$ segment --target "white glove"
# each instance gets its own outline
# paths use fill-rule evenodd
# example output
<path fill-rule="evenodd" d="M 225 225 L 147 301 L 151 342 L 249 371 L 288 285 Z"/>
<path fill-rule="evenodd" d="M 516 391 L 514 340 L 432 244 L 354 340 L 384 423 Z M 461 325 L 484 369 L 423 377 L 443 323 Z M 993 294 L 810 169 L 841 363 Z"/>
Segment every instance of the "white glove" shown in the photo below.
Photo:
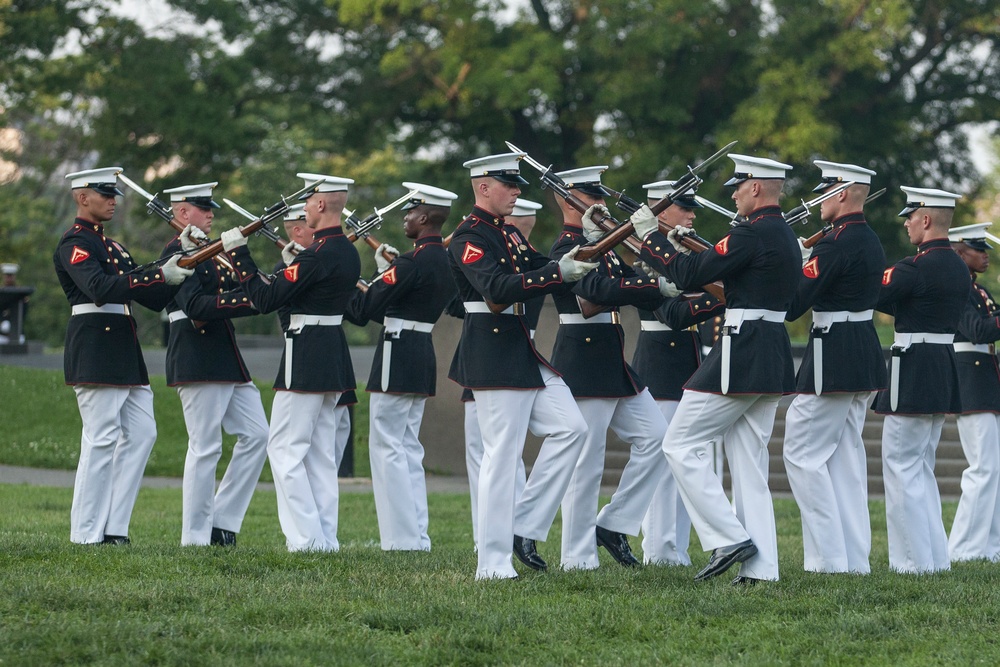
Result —
<path fill-rule="evenodd" d="M 599 262 L 593 262 L 577 261 L 575 257 L 581 246 L 576 246 L 558 260 L 558 266 L 565 282 L 575 282 L 581 279 L 584 275 L 598 266 Z"/>
<path fill-rule="evenodd" d="M 688 248 L 682 245 L 681 240 L 690 233 L 691 233 L 689 229 L 684 227 L 675 227 L 667 233 L 667 238 L 677 252 L 684 254 L 690 254 L 691 250 Z"/>
<path fill-rule="evenodd" d="M 676 297 L 682 293 L 675 284 L 669 281 L 665 277 L 661 276 L 658 279 L 658 285 L 661 295 L 670 298 Z"/>
<path fill-rule="evenodd" d="M 631 267 L 639 274 L 644 274 L 652 279 L 657 279 L 661 276 L 656 270 L 641 260 L 636 260 Z"/>
<path fill-rule="evenodd" d="M 632 224 L 636 235 L 639 239 L 644 240 L 649 234 L 658 229 L 658 222 L 656 217 L 647 205 L 643 204 L 638 210 L 633 213 L 629 220 Z"/>
<path fill-rule="evenodd" d="M 208 240 L 208 237 L 199 229 L 191 225 L 187 225 L 179 235 L 181 246 L 184 251 L 190 251 L 199 247 L 200 243 Z"/>
<path fill-rule="evenodd" d="M 399 251 L 395 248 L 383 242 L 375 251 L 375 260 L 378 272 L 381 273 L 388 270 L 392 263 L 383 256 L 383 252 L 393 255 L 399 256 Z"/>
<path fill-rule="evenodd" d="M 286 244 L 281 251 L 281 256 L 282 260 L 286 266 L 290 266 L 295 260 L 298 253 L 305 249 L 304 247 L 294 241 Z"/>
<path fill-rule="evenodd" d="M 606 206 L 599 204 L 594 204 L 585 211 L 582 217 L 582 223 L 584 235 L 588 241 L 593 242 L 598 240 L 604 233 L 593 220 L 593 215 L 598 214 L 601 216 L 609 216 L 610 213 Z"/>
<path fill-rule="evenodd" d="M 224 250 L 228 252 L 238 247 L 245 246 L 247 243 L 247 238 L 242 234 L 242 230 L 238 227 L 222 232 L 220 239 L 223 244 Z"/>
<path fill-rule="evenodd" d="M 804 241 L 800 236 L 797 239 L 800 250 L 803 268 L 810 258 L 812 253 L 811 249 L 805 247 Z"/>
<path fill-rule="evenodd" d="M 177 285 L 181 283 L 188 277 L 194 274 L 194 270 L 189 268 L 185 268 L 178 266 L 179 256 L 174 254 L 161 268 L 165 282 L 170 285 Z"/>

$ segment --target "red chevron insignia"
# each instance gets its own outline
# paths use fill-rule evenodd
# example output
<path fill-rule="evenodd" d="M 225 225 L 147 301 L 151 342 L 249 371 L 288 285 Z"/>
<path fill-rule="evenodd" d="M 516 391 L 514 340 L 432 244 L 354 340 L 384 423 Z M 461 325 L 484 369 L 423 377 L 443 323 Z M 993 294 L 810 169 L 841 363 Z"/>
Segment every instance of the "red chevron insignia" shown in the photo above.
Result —
<path fill-rule="evenodd" d="M 891 281 L 893 272 L 895 267 L 892 267 L 885 270 L 883 274 L 882 285 L 889 285 Z"/>
<path fill-rule="evenodd" d="M 475 246 L 469 242 L 467 242 L 462 256 L 462 264 L 470 264 L 476 262 L 485 255 L 483 250 Z"/>
<path fill-rule="evenodd" d="M 284 270 L 284 276 L 286 280 L 293 283 L 297 281 L 298 277 L 299 269 L 299 265 L 296 263 L 289 266 Z"/>
<path fill-rule="evenodd" d="M 383 273 L 381 277 L 384 283 L 391 285 L 396 284 L 396 267 L 392 267 L 387 271 Z"/>
<path fill-rule="evenodd" d="M 77 246 L 74 246 L 70 259 L 70 263 L 74 265 L 83 261 L 90 257 L 90 253 L 87 251 Z"/>
<path fill-rule="evenodd" d="M 728 235 L 722 239 L 714 246 L 714 250 L 721 255 L 726 255 L 728 251 L 728 243 L 730 238 Z"/>
<path fill-rule="evenodd" d="M 819 275 L 818 258 L 811 258 L 803 267 L 803 275 L 807 278 L 814 279 L 818 277 Z"/>

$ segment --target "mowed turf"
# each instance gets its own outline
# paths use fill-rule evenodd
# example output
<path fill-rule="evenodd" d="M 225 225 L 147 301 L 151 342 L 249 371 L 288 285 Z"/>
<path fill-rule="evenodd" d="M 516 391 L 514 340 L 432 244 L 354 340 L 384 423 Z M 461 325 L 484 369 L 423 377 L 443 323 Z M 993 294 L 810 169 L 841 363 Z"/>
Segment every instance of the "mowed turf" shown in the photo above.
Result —
<path fill-rule="evenodd" d="M 869 576 L 807 574 L 802 571 L 799 517 L 793 500 L 776 500 L 782 581 L 740 590 L 728 585 L 733 573 L 699 584 L 691 579 L 707 558 L 694 543 L 692 567 L 620 568 L 602 550 L 602 567 L 595 572 L 525 572 L 515 581 L 476 582 L 467 496 L 454 494 L 430 495 L 432 553 L 385 553 L 379 549 L 373 498 L 367 494 L 341 495 L 340 553 L 287 553 L 278 525 L 274 493 L 257 492 L 235 549 L 179 548 L 181 496 L 177 489 L 143 489 L 137 502 L 129 547 L 83 546 L 68 543 L 69 490 L 0 485 L 0 502 L 5 509 L 0 541 L 0 664 L 203 665 L 618 664 L 622 665 L 995 664 L 1000 660 L 998 565 L 984 562 L 958 565 L 951 572 L 927 576 L 903 576 L 888 572 L 882 502 L 873 502 L 873 573 Z M 558 562 L 559 521 L 540 551 L 554 564 Z"/>

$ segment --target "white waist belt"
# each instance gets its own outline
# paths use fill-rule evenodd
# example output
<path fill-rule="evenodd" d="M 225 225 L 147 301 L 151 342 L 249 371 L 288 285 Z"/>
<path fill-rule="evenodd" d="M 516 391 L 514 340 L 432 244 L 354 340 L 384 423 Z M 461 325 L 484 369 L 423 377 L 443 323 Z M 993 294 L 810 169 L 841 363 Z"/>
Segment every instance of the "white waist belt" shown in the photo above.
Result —
<path fill-rule="evenodd" d="M 435 323 L 420 322 L 406 319 L 389 317 L 385 317 L 383 323 L 387 333 L 394 334 L 404 330 L 411 330 L 424 333 L 431 333 Z"/>
<path fill-rule="evenodd" d="M 894 336 L 894 341 L 892 349 L 903 351 L 907 350 L 913 344 L 921 343 L 951 345 L 954 341 L 954 333 L 900 333 L 896 332 Z"/>
<path fill-rule="evenodd" d="M 97 314 L 131 315 L 131 310 L 128 304 L 108 304 L 100 305 L 89 303 L 83 304 L 73 305 L 71 311 L 72 315 Z"/>
<path fill-rule="evenodd" d="M 485 302 L 475 302 L 462 302 L 467 313 L 474 314 L 491 314 L 514 315 L 522 315 L 524 311 L 523 307 L 523 303 L 516 303 L 511 305 L 506 309 L 500 313 L 493 313 Z"/>
<path fill-rule="evenodd" d="M 870 309 L 865 311 L 839 311 L 819 312 L 813 311 L 812 317 L 813 321 L 813 328 L 825 332 L 829 330 L 833 323 L 848 322 L 857 322 L 872 321 L 874 310 Z"/>
<path fill-rule="evenodd" d="M 292 314 L 290 317 L 289 330 L 295 330 L 300 329 L 305 326 L 341 326 L 343 319 L 343 315 L 319 315 L 297 314 Z"/>
<path fill-rule="evenodd" d="M 175 322 L 183 319 L 187 319 L 187 314 L 183 311 L 173 311 L 168 314 L 168 319 L 170 323 Z"/>
<path fill-rule="evenodd" d="M 664 323 L 654 320 L 640 320 L 640 329 L 643 331 L 673 331 L 673 329 Z"/>
<path fill-rule="evenodd" d="M 968 352 L 988 354 L 994 354 L 995 347 L 991 344 L 975 344 L 968 342 L 953 342 L 954 352 Z"/>
<path fill-rule="evenodd" d="M 617 324 L 621 322 L 617 312 L 602 312 L 588 318 L 584 318 L 583 314 L 559 314 L 559 324 L 575 325 L 580 324 Z"/>
<path fill-rule="evenodd" d="M 739 334 L 743 322 L 760 320 L 775 323 L 783 323 L 785 319 L 786 311 L 775 311 L 763 309 L 747 309 L 731 308 L 726 311 L 724 326 L 730 328 L 731 333 Z"/>

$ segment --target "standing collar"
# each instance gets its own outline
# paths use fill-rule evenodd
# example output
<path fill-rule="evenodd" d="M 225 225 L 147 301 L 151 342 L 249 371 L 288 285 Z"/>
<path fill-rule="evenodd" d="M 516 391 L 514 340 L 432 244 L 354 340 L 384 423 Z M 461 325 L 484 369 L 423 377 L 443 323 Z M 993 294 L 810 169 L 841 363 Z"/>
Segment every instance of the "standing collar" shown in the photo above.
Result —
<path fill-rule="evenodd" d="M 104 232 L 102 223 L 97 223 L 93 222 L 77 217 L 75 220 L 75 224 L 79 225 L 84 228 L 95 233 L 103 235 Z"/>
<path fill-rule="evenodd" d="M 505 220 L 503 216 L 499 216 L 478 206 L 474 206 L 470 215 L 491 225 L 498 229 L 502 229 L 505 223 Z"/>
<path fill-rule="evenodd" d="M 951 242 L 946 238 L 941 238 L 939 239 L 934 239 L 923 243 L 918 246 L 918 251 L 923 252 L 930 249 L 937 248 L 951 248 Z"/>
<path fill-rule="evenodd" d="M 854 212 L 839 217 L 832 222 L 832 225 L 836 227 L 847 224 L 863 223 L 867 223 L 866 219 L 863 212 Z"/>
<path fill-rule="evenodd" d="M 344 236 L 343 228 L 339 225 L 334 227 L 330 227 L 319 229 L 314 232 L 314 240 L 319 238 L 328 237 Z"/>
<path fill-rule="evenodd" d="M 442 244 L 444 239 L 439 235 L 429 235 L 417 239 L 414 243 L 414 247 L 418 248 L 424 245 L 431 244 Z"/>

